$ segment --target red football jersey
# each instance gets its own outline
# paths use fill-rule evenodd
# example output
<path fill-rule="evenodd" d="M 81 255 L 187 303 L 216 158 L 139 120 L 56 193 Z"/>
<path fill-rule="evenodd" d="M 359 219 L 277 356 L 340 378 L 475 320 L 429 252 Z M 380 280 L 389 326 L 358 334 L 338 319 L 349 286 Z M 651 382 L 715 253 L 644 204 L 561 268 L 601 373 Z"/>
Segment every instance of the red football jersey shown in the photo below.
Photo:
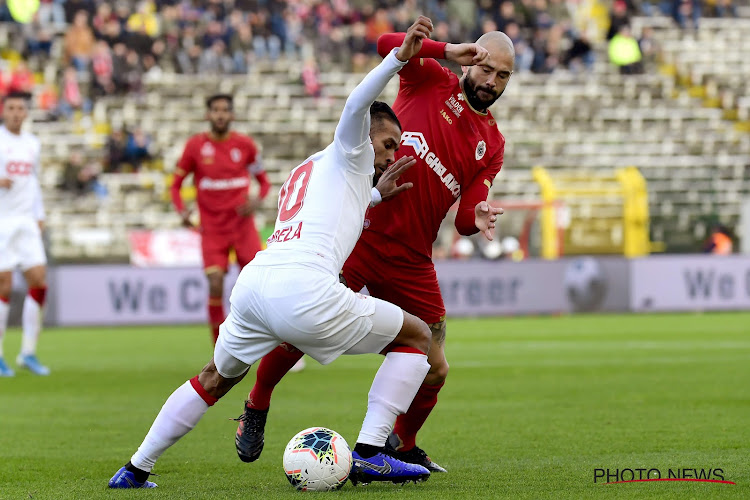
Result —
<path fill-rule="evenodd" d="M 396 157 L 412 155 L 418 162 L 401 176 L 401 182 L 413 182 L 413 188 L 369 210 L 362 239 L 373 233 L 389 238 L 429 258 L 441 223 L 451 206 L 460 198 L 459 212 L 470 227 L 461 232 L 472 232 L 474 207 L 479 202 L 485 200 L 493 180 L 502 167 L 505 141 L 491 113 L 481 113 L 473 110 L 466 100 L 456 75 L 433 59 L 414 57 L 400 72 L 400 87 L 393 108 L 402 126 L 401 145 Z M 378 45 L 379 52 L 386 53 L 403 42 L 403 33 L 382 36 Z M 426 40 L 421 53 L 434 53 L 438 43 Z M 438 46 L 443 51 L 444 43 Z"/>
<path fill-rule="evenodd" d="M 258 155 L 257 147 L 251 137 L 230 131 L 229 137 L 223 140 L 214 140 L 205 132 L 193 136 L 188 140 L 177 166 L 176 176 L 183 178 L 189 174 L 193 174 L 202 226 L 214 229 L 232 225 L 239 217 L 235 210 L 246 201 L 250 184 L 249 167 L 256 162 Z M 257 177 L 261 172 L 252 171 Z"/>

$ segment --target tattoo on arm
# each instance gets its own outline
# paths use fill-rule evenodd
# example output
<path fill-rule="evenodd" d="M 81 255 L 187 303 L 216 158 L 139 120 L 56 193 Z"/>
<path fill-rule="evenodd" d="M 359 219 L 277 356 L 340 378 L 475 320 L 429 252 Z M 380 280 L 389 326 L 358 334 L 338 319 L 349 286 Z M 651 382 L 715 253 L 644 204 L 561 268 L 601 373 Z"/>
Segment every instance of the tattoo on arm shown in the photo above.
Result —
<path fill-rule="evenodd" d="M 445 345 L 446 331 L 446 321 L 441 321 L 434 323 L 428 325 L 432 333 L 432 338 L 434 342 L 441 346 Z"/>

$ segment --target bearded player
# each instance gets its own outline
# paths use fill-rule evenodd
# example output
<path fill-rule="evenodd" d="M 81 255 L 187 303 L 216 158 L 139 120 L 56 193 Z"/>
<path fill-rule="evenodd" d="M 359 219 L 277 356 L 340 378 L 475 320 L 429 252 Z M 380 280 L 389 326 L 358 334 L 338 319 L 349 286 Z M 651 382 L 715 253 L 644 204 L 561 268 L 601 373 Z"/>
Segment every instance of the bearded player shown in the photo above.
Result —
<path fill-rule="evenodd" d="M 270 190 L 271 185 L 260 161 L 260 155 L 252 138 L 230 130 L 231 123 L 234 119 L 232 95 L 218 94 L 207 99 L 207 110 L 206 117 L 210 124 L 210 131 L 194 135 L 188 140 L 176 170 L 171 190 L 173 204 L 187 227 L 193 227 L 190 210 L 186 209 L 180 194 L 180 188 L 186 176 L 193 173 L 200 218 L 200 228 L 204 269 L 209 283 L 208 313 L 214 344 L 218 336 L 219 326 L 225 319 L 223 304 L 224 278 L 228 269 L 230 250 L 234 250 L 238 263 L 241 268 L 251 261 L 261 248 L 259 236 L 254 223 L 253 214 Z M 260 185 L 258 198 L 251 196 L 249 191 L 251 173 Z"/>
<path fill-rule="evenodd" d="M 469 235 L 479 232 L 491 240 L 495 217 L 503 210 L 490 207 L 486 200 L 493 181 L 502 166 L 505 141 L 488 109 L 503 93 L 513 72 L 514 52 L 511 40 L 502 32 L 490 32 L 479 38 L 476 43 L 454 44 L 425 40 L 420 51 L 400 72 L 400 89 L 393 107 L 404 127 L 398 155 L 414 155 L 418 163 L 403 176 L 403 181 L 412 183 L 415 187 L 393 201 L 368 210 L 362 235 L 342 272 L 348 284 L 355 291 L 367 286 L 371 295 L 392 302 L 429 324 L 432 331 L 432 344 L 429 353 L 430 370 L 407 413 L 399 416 L 388 442 L 390 454 L 401 460 L 422 465 L 433 472 L 446 472 L 416 445 L 416 435 L 436 403 L 449 369 L 444 350 L 446 334 L 445 311 L 431 255 L 440 224 L 453 204 L 459 202 L 455 225 L 460 234 Z M 253 425 L 247 425 L 245 455 L 259 456 L 263 446 L 264 428 L 273 388 L 302 354 L 293 346 L 282 344 L 263 359 L 259 366 L 255 385 L 250 393 L 248 406 L 255 409 Z M 403 42 L 405 34 L 386 34 L 378 40 L 378 50 L 382 57 Z M 460 79 L 434 59 L 445 59 L 463 65 L 463 75 Z"/>

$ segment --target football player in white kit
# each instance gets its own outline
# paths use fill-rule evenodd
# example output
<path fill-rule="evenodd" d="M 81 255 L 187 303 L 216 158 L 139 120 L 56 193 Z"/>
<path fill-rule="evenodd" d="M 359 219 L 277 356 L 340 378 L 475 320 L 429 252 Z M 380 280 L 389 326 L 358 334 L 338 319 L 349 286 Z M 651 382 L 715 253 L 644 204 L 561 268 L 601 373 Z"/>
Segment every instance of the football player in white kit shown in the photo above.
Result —
<path fill-rule="evenodd" d="M 49 369 L 41 364 L 35 354 L 41 326 L 40 317 L 46 294 L 46 259 L 40 226 L 45 218 L 41 191 L 38 179 L 39 172 L 40 142 L 34 135 L 22 131 L 22 125 L 28 114 L 28 93 L 10 93 L 3 100 L 3 124 L 0 128 L 0 376 L 13 376 L 14 372 L 3 359 L 2 343 L 7 324 L 10 306 L 9 302 L 12 286 L 12 271 L 19 266 L 28 285 L 28 294 L 24 301 L 22 318 L 23 334 L 21 351 L 16 360 L 19 367 L 25 368 L 38 375 L 49 375 Z"/>
<path fill-rule="evenodd" d="M 168 398 L 136 453 L 109 481 L 109 488 L 136 488 L 157 486 L 147 478 L 159 456 L 197 425 L 204 412 L 243 378 L 252 364 L 283 342 L 289 342 L 324 365 L 344 354 L 382 353 L 386 355 L 369 391 L 367 412 L 353 452 L 353 466 L 350 477 L 353 482 L 389 481 L 398 483 L 428 479 L 429 471 L 420 465 L 408 464 L 383 454 L 385 442 L 397 416 L 407 411 L 429 368 L 427 357 L 432 335 L 425 322 L 385 301 L 356 294 L 338 281 L 338 274 L 362 232 L 366 207 L 406 188 L 395 184 L 399 174 L 416 162 L 407 156 L 392 164 L 402 131 L 395 115 L 387 105 L 375 101 L 390 80 L 419 49 L 432 30 L 431 20 L 421 16 L 410 28 L 401 47 L 391 53 L 350 93 L 331 144 L 293 170 L 279 194 L 279 215 L 267 249 L 258 253 L 255 259 L 243 269 L 232 292 L 230 315 L 221 327 L 213 358 L 201 373 L 181 386 Z M 389 167 L 390 189 L 384 192 L 372 188 L 373 175 Z"/>

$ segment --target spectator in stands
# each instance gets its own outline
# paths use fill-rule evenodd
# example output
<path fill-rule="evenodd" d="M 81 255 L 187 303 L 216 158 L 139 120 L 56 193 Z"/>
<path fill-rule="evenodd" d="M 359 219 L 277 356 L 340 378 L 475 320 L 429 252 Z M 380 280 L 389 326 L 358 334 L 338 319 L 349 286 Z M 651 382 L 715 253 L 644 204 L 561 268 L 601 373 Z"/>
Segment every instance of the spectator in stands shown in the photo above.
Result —
<path fill-rule="evenodd" d="M 61 181 L 58 185 L 58 188 L 72 193 L 78 196 L 93 193 L 102 196 L 106 194 L 106 189 L 98 182 L 99 166 L 94 162 L 86 161 L 83 154 L 79 149 L 72 151 L 68 160 L 63 170 Z"/>
<path fill-rule="evenodd" d="M 714 14 L 718 17 L 738 17 L 737 9 L 734 0 L 715 0 L 714 9 Z"/>
<path fill-rule="evenodd" d="M 124 152 L 124 162 L 130 165 L 134 171 L 138 171 L 144 162 L 148 160 L 152 157 L 151 150 L 151 139 L 140 127 L 136 127 L 133 132 L 128 135 L 127 141 Z"/>
<path fill-rule="evenodd" d="M 107 149 L 107 155 L 104 161 L 104 171 L 107 172 L 113 173 L 121 171 L 125 162 L 125 152 L 128 142 L 128 137 L 124 128 L 118 128 L 113 130 L 107 140 L 106 151 Z"/>
<path fill-rule="evenodd" d="M 82 72 L 87 71 L 93 50 L 95 41 L 94 35 L 91 29 L 88 25 L 88 16 L 87 12 L 83 10 L 79 10 L 75 15 L 73 23 L 68 29 L 64 38 L 64 48 L 67 61 L 73 65 L 77 71 Z"/>
<path fill-rule="evenodd" d="M 94 0 L 66 0 L 62 2 L 65 16 L 65 22 L 69 24 L 74 24 L 76 15 L 79 11 L 83 11 L 86 15 L 86 20 L 94 16 L 96 11 Z"/>
<path fill-rule="evenodd" d="M 142 80 L 143 70 L 138 53 L 133 49 L 128 49 L 125 56 L 125 60 L 123 77 L 126 87 L 126 91 L 137 95 L 142 92 Z"/>
<path fill-rule="evenodd" d="M 72 116 L 75 111 L 89 112 L 91 108 L 91 103 L 89 99 L 84 97 L 81 92 L 77 77 L 77 72 L 72 66 L 65 69 L 61 86 L 62 91 L 59 106 L 59 110 L 61 114 L 69 118 Z"/>
<path fill-rule="evenodd" d="M 135 33 L 142 33 L 152 39 L 159 35 L 159 24 L 155 12 L 155 7 L 152 1 L 148 0 L 143 0 L 138 3 L 137 11 L 128 17 L 126 25 L 128 31 Z"/>
<path fill-rule="evenodd" d="M 316 63 L 314 59 L 310 58 L 305 61 L 301 74 L 301 78 L 303 83 L 306 95 L 308 96 L 317 98 L 321 96 L 322 88 L 319 77 L 319 71 Z"/>
<path fill-rule="evenodd" d="M 733 250 L 733 245 L 732 234 L 728 227 L 721 225 L 714 225 L 711 230 L 711 234 L 704 245 L 703 250 L 706 253 L 710 253 L 714 255 L 731 255 Z"/>
<path fill-rule="evenodd" d="M 117 22 L 117 18 L 114 13 L 110 4 L 105 2 L 99 4 L 95 14 L 91 21 L 92 28 L 97 39 L 103 38 L 108 28 L 109 23 L 113 22 Z"/>
<path fill-rule="evenodd" d="M 607 34 L 607 40 L 611 40 L 616 35 L 620 32 L 621 27 L 630 24 L 630 17 L 628 14 L 626 3 L 622 0 L 617 0 L 613 3 L 609 20 L 610 22 Z"/>
<path fill-rule="evenodd" d="M 16 65 L 11 72 L 9 84 L 8 93 L 16 92 L 31 93 L 34 86 L 34 78 L 33 74 L 24 60 L 20 60 Z"/>
<path fill-rule="evenodd" d="M 591 44 L 585 34 L 581 34 L 573 39 L 571 46 L 566 52 L 563 58 L 563 64 L 573 72 L 588 71 L 592 69 L 595 59 L 595 53 Z"/>
<path fill-rule="evenodd" d="M 37 20 L 41 27 L 53 29 L 58 32 L 62 32 L 65 28 L 66 21 L 65 10 L 63 7 L 65 0 L 41 0 L 38 12 L 37 13 Z"/>
<path fill-rule="evenodd" d="M 59 97 L 57 89 L 55 85 L 47 83 L 43 86 L 36 96 L 36 107 L 41 110 L 47 112 L 46 120 L 55 120 L 58 118 L 59 108 Z"/>
<path fill-rule="evenodd" d="M 514 22 L 508 22 L 505 26 L 505 30 L 504 31 L 513 43 L 515 54 L 515 63 L 514 70 L 521 72 L 530 71 L 534 58 L 534 51 L 521 34 L 520 28 L 518 24 Z M 435 38 L 442 40 L 443 38 Z"/>
<path fill-rule="evenodd" d="M 253 52 L 253 34 L 250 25 L 244 23 L 239 25 L 233 34 L 230 42 L 229 51 L 234 64 L 234 72 L 239 73 L 246 73 L 251 65 L 253 60 L 252 56 Z"/>
<path fill-rule="evenodd" d="M 647 26 L 642 28 L 641 36 L 638 41 L 640 50 L 643 57 L 644 64 L 652 64 L 656 63 L 657 57 L 660 51 L 658 43 L 654 37 L 654 32 L 652 27 Z"/>
<path fill-rule="evenodd" d="M 110 49 L 105 41 L 101 40 L 96 43 L 92 59 L 92 65 L 94 80 L 94 86 L 93 90 L 94 95 L 110 95 L 115 93 L 116 89 L 114 81 L 114 67 L 112 54 Z"/>
<path fill-rule="evenodd" d="M 672 13 L 673 17 L 679 26 L 684 29 L 688 27 L 688 19 L 690 19 L 691 23 L 690 27 L 697 30 L 699 26 L 699 22 L 701 15 L 701 0 L 672 0 Z"/>
<path fill-rule="evenodd" d="M 198 66 L 198 72 L 202 74 L 232 73 L 234 69 L 234 61 L 226 52 L 226 47 L 224 43 L 221 39 L 216 39 L 208 50 L 204 50 L 200 58 Z"/>
<path fill-rule="evenodd" d="M 609 42 L 608 51 L 610 62 L 618 66 L 621 74 L 638 74 L 643 73 L 642 55 L 637 40 L 631 35 L 630 25 L 622 25 L 620 30 Z"/>

